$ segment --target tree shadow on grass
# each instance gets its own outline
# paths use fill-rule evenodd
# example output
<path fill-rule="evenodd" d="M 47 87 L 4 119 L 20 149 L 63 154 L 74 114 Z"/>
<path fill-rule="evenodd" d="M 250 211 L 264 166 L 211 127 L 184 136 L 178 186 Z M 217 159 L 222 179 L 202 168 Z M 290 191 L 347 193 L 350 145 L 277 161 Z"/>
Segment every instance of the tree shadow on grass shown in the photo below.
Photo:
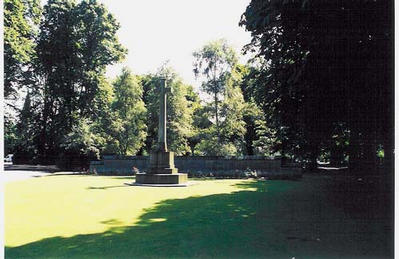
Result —
<path fill-rule="evenodd" d="M 391 258 L 391 231 L 384 231 L 383 227 L 390 222 L 391 218 L 382 219 L 378 217 L 374 218 L 369 213 L 362 219 L 353 218 L 334 204 L 326 203 L 330 196 L 326 195 L 326 183 L 319 179 L 305 179 L 299 182 L 285 181 L 254 181 L 238 184 L 241 190 L 230 194 L 221 194 L 190 198 L 165 200 L 145 212 L 135 226 L 116 227 L 112 226 L 116 219 L 110 219 L 103 222 L 112 228 L 103 233 L 49 238 L 17 247 L 6 247 L 6 258 L 294 258 Z"/>

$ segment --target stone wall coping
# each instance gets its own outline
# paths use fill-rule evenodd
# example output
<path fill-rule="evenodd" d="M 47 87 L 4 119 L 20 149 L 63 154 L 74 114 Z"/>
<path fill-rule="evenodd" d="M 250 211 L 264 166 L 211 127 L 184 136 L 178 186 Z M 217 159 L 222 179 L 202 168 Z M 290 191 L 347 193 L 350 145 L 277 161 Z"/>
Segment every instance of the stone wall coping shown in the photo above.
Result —
<path fill-rule="evenodd" d="M 182 160 L 260 160 L 275 161 L 279 161 L 282 159 L 280 158 L 276 158 L 257 156 L 232 157 L 222 156 L 175 156 L 175 159 Z M 104 155 L 102 160 L 145 160 L 149 159 L 149 156 L 126 156 L 108 155 Z"/>

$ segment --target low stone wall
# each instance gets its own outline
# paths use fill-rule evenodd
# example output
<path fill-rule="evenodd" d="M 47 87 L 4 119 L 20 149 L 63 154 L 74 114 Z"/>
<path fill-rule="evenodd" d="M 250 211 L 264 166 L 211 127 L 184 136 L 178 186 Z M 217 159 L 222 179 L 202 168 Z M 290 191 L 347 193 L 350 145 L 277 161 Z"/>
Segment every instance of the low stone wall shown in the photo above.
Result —
<path fill-rule="evenodd" d="M 235 177 L 240 176 L 245 172 L 255 172 L 258 177 L 262 176 L 269 177 L 273 176 L 278 177 L 297 177 L 302 175 L 302 169 L 298 167 L 290 166 L 291 167 L 281 166 L 281 159 L 277 158 L 274 159 L 262 157 L 230 158 L 212 156 L 175 156 L 175 165 L 181 173 L 189 173 L 189 176 L 207 176 L 212 175 L 218 177 Z M 90 171 L 102 175 L 133 175 L 133 167 L 135 167 L 141 172 L 145 172 L 149 164 L 149 156 L 130 156 L 126 157 L 108 156 L 104 156 L 104 159 L 100 161 L 92 161 L 90 165 Z"/>

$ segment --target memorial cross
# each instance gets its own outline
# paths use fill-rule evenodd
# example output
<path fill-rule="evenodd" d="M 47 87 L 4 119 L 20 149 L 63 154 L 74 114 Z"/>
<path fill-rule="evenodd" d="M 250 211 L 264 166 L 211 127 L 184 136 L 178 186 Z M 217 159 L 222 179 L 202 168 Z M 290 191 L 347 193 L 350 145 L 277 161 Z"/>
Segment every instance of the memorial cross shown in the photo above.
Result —
<path fill-rule="evenodd" d="M 158 151 L 168 152 L 167 151 L 167 145 L 166 132 L 167 110 L 167 93 L 171 93 L 172 92 L 170 87 L 167 87 L 166 82 L 166 78 L 161 78 L 160 97 L 159 103 L 160 103 L 159 123 L 158 132 Z"/>

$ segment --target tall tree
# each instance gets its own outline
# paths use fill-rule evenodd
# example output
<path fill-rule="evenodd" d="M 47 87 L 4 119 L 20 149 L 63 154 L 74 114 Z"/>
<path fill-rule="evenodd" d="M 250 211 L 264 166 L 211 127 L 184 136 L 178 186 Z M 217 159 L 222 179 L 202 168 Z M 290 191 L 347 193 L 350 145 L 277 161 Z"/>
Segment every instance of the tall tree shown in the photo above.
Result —
<path fill-rule="evenodd" d="M 94 0 L 86 0 L 78 3 L 68 0 L 49 0 L 44 9 L 36 51 L 37 55 L 33 68 L 31 84 L 32 92 L 40 104 L 40 116 L 36 122 L 40 137 L 37 143 L 39 155 L 44 158 L 59 153 L 62 149 L 61 144 L 65 137 L 82 118 L 94 119 L 97 115 L 98 111 L 97 99 L 104 77 L 106 66 L 119 61 L 127 51 L 117 41 L 116 32 L 120 26 L 103 5 Z"/>
<path fill-rule="evenodd" d="M 246 133 L 246 124 L 244 120 L 244 117 L 247 105 L 244 100 L 242 92 L 240 86 L 242 79 L 242 75 L 239 70 L 237 64 L 232 70 L 226 77 L 226 86 L 224 96 L 221 107 L 220 118 L 221 116 L 220 131 L 221 142 L 225 145 L 231 145 L 231 150 L 235 149 L 237 150 L 232 153 L 237 154 L 243 154 L 244 146 L 244 137 Z"/>
<path fill-rule="evenodd" d="M 345 134 L 346 130 L 335 130 L 343 126 L 349 129 L 350 161 L 362 161 L 357 164 L 351 163 L 351 167 L 369 164 L 375 169 L 376 148 L 380 142 L 388 152 L 388 156 L 392 157 L 392 82 L 390 73 L 392 66 L 392 33 L 391 29 L 392 21 L 391 1 L 354 1 L 334 2 L 297 0 L 293 1 L 268 1 L 252 0 L 242 18 L 241 25 L 251 32 L 252 40 L 246 49 L 253 51 L 264 60 L 265 65 L 257 76 L 259 87 L 263 88 L 265 109 L 276 129 L 281 143 L 280 149 L 284 152 L 288 150 L 295 155 L 309 161 L 314 166 L 323 146 L 328 146 L 332 138 L 336 139 L 336 133 Z"/>
<path fill-rule="evenodd" d="M 270 156 L 273 155 L 273 146 L 276 144 L 273 135 L 273 130 L 268 127 L 268 123 L 266 122 L 266 118 L 262 110 L 262 93 L 257 85 L 256 74 L 258 73 L 258 69 L 254 63 L 250 62 L 246 65 L 237 65 L 235 69 L 236 73 L 240 75 L 240 80 L 239 85 L 241 89 L 245 103 L 244 117 L 246 132 L 244 138 L 245 149 L 242 151 L 246 155 L 266 155 Z"/>
<path fill-rule="evenodd" d="M 91 116 L 96 113 L 95 107 L 86 104 L 94 100 L 99 89 L 99 83 L 102 79 L 100 78 L 105 75 L 105 70 L 108 65 L 115 63 L 123 59 L 127 51 L 119 42 L 116 34 L 120 26 L 111 13 L 109 13 L 105 6 L 96 0 L 85 0 L 76 6 L 74 13 L 78 24 L 75 26 L 77 53 L 79 57 L 79 65 L 76 71 L 78 80 L 77 99 L 77 108 L 80 112 L 80 116 Z"/>
<path fill-rule="evenodd" d="M 231 71 L 225 74 L 225 80 L 223 83 L 225 86 L 222 93 L 220 95 L 221 98 L 219 110 L 219 125 L 217 125 L 215 121 L 208 120 L 210 123 L 209 127 L 204 129 L 201 131 L 202 139 L 199 145 L 199 150 L 201 154 L 206 155 L 237 156 L 245 153 L 244 138 L 246 131 L 246 125 L 244 118 L 247 109 L 247 105 L 244 100 L 240 86 L 242 79 L 242 75 L 238 68 L 240 66 L 234 66 Z M 214 110 L 211 104 L 205 111 L 208 111 L 209 118 L 212 118 L 211 114 Z"/>
<path fill-rule="evenodd" d="M 214 118 L 216 122 L 216 128 L 218 139 L 220 138 L 220 104 L 222 96 L 224 92 L 226 79 L 227 75 L 231 72 L 231 70 L 237 62 L 237 55 L 233 48 L 229 45 L 225 39 L 219 39 L 221 40 L 212 41 L 208 43 L 199 50 L 194 52 L 193 55 L 195 59 L 194 64 L 194 72 L 196 76 L 201 76 L 205 77 L 205 81 L 202 84 L 202 89 L 207 93 L 211 95 L 213 99 L 214 111 Z"/>
<path fill-rule="evenodd" d="M 142 86 L 136 76 L 133 75 L 130 70 L 124 68 L 120 76 L 118 76 L 113 84 L 114 88 L 115 98 L 112 105 L 113 113 L 114 114 L 112 123 L 110 126 L 114 129 L 110 130 L 117 141 L 119 154 L 124 155 L 135 155 L 142 146 L 146 137 L 146 108 L 142 99 L 143 91 Z"/>

